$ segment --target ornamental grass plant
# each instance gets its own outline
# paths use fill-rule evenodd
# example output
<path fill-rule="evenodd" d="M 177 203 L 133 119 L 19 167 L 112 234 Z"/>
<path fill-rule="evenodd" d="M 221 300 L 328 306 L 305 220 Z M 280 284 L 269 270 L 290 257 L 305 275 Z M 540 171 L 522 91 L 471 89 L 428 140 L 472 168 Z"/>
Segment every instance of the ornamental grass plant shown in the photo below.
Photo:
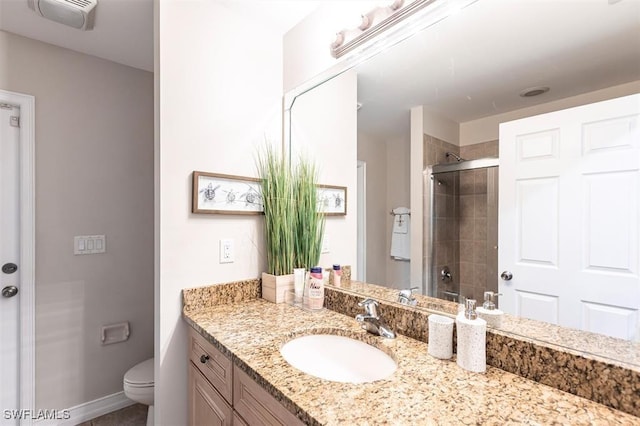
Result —
<path fill-rule="evenodd" d="M 324 229 L 324 214 L 317 212 L 317 168 L 312 162 L 301 157 L 296 166 L 292 168 L 283 155 L 279 154 L 272 146 L 267 145 L 257 158 L 257 169 L 260 177 L 265 220 L 265 240 L 267 259 L 267 273 L 274 275 L 284 275 L 291 274 L 294 268 L 307 268 L 317 265 L 319 260 Z"/>
<path fill-rule="evenodd" d="M 294 266 L 294 244 L 295 226 L 293 196 L 293 177 L 289 166 L 284 157 L 275 152 L 273 147 L 268 145 L 258 157 L 257 162 L 258 171 L 262 180 L 261 185 L 262 197 L 265 219 L 265 240 L 267 255 L 267 273 L 274 275 L 282 275 L 291 274 Z"/>
<path fill-rule="evenodd" d="M 317 168 L 313 163 L 301 157 L 294 169 L 294 202 L 295 206 L 294 225 L 295 232 L 294 241 L 294 267 L 299 268 L 304 268 L 308 270 L 312 267 L 317 265 L 319 261 L 324 230 L 325 215 L 318 211 Z"/>

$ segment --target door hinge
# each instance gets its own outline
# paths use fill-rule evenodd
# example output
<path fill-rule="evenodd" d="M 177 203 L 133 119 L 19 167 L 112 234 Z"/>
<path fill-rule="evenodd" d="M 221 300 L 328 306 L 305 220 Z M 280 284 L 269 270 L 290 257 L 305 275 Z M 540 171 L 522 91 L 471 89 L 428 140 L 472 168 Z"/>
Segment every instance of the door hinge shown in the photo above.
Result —
<path fill-rule="evenodd" d="M 20 120 L 19 116 L 10 116 L 10 126 L 15 127 L 20 127 Z"/>

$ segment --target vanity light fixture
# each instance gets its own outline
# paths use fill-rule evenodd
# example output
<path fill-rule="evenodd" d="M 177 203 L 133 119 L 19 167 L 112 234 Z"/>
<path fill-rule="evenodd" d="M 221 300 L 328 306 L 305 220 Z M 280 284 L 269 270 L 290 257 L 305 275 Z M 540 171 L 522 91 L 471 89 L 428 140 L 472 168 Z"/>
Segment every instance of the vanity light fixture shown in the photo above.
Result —
<path fill-rule="evenodd" d="M 549 87 L 543 86 L 536 86 L 538 87 L 533 87 L 522 90 L 519 94 L 519 96 L 524 97 L 532 97 L 540 95 L 545 93 L 549 91 L 550 89 Z"/>
<path fill-rule="evenodd" d="M 366 49 L 371 50 L 376 43 L 369 43 L 377 36 L 399 23 L 405 21 L 405 29 L 414 28 L 415 32 L 458 12 L 478 0 L 416 0 L 412 1 L 398 0 L 389 0 L 388 6 L 377 7 L 361 16 L 361 22 L 358 27 L 343 29 L 336 33 L 335 39 L 330 46 L 331 55 L 337 59 L 358 49 L 363 51 Z M 395 30 L 391 32 L 401 32 L 405 30 Z"/>

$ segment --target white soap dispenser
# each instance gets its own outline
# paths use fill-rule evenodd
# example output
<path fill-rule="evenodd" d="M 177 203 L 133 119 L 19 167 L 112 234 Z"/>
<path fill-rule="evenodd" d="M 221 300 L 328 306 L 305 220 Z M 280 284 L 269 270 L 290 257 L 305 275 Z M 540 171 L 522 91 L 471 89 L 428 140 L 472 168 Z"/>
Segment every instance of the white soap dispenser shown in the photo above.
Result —
<path fill-rule="evenodd" d="M 478 316 L 486 321 L 488 326 L 495 328 L 500 328 L 502 324 L 502 320 L 504 312 L 496 308 L 493 298 L 501 295 L 487 290 L 484 294 L 484 301 L 483 306 L 477 308 L 477 312 Z"/>
<path fill-rule="evenodd" d="M 486 321 L 477 317 L 476 308 L 476 300 L 467 298 L 465 311 L 460 313 L 456 318 L 457 346 L 457 364 L 462 368 L 469 371 L 482 373 L 486 372 Z"/>

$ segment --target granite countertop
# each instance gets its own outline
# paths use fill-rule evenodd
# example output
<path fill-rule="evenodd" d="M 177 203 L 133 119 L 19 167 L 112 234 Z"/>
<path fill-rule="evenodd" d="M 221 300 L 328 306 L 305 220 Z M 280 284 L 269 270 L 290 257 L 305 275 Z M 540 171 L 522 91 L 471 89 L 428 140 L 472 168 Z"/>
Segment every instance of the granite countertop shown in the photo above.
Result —
<path fill-rule="evenodd" d="M 489 366 L 485 374 L 470 373 L 458 367 L 455 361 L 439 360 L 427 355 L 427 344 L 401 335 L 394 339 L 385 339 L 366 333 L 353 318 L 326 309 L 319 312 L 309 312 L 284 304 L 275 304 L 258 299 L 183 310 L 185 320 L 219 349 L 233 357 L 234 363 L 244 370 L 293 413 L 306 423 L 327 425 L 364 424 L 424 425 L 435 424 L 565 424 L 580 425 L 584 424 L 623 425 L 640 424 L 640 418 Z M 280 346 L 296 336 L 323 332 L 346 335 L 366 341 L 392 355 L 398 364 L 398 370 L 387 379 L 365 384 L 350 384 L 331 382 L 310 376 L 289 365 L 279 353 Z"/>

